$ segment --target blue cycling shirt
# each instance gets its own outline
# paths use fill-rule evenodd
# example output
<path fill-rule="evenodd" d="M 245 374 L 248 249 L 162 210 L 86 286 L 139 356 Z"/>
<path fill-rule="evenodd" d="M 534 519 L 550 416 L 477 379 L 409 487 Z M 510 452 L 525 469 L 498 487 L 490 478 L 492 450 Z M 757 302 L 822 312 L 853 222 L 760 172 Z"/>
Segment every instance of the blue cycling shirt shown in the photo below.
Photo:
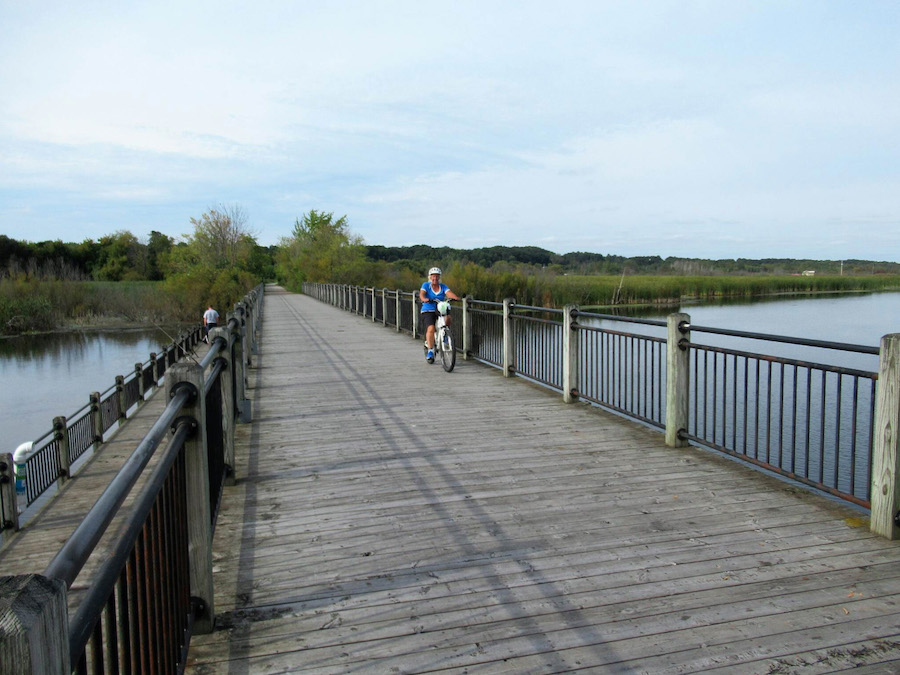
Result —
<path fill-rule="evenodd" d="M 421 288 L 425 293 L 427 301 L 422 304 L 421 312 L 436 311 L 437 309 L 436 303 L 439 301 L 446 300 L 446 294 L 449 289 L 449 287 L 442 283 L 440 283 L 440 290 L 436 294 L 433 290 L 430 282 L 425 282 Z"/>

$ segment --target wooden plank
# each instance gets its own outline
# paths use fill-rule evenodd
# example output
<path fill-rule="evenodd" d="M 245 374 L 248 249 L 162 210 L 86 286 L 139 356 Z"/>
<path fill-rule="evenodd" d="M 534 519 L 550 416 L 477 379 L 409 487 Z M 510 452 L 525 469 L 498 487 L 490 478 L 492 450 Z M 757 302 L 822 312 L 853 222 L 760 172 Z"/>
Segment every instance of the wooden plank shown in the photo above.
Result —
<path fill-rule="evenodd" d="M 739 668 L 735 672 L 761 672 L 829 654 L 840 668 L 858 660 L 875 668 L 900 663 L 900 546 L 871 534 L 860 510 L 820 497 L 703 450 L 666 448 L 662 433 L 584 405 L 565 405 L 558 394 L 461 359 L 451 375 L 423 362 L 419 341 L 302 296 L 279 293 L 267 298 L 260 357 L 252 375 L 255 419 L 237 440 L 240 483 L 226 492 L 215 540 L 217 631 L 192 640 L 188 672 L 487 672 L 692 672 L 699 669 Z"/>

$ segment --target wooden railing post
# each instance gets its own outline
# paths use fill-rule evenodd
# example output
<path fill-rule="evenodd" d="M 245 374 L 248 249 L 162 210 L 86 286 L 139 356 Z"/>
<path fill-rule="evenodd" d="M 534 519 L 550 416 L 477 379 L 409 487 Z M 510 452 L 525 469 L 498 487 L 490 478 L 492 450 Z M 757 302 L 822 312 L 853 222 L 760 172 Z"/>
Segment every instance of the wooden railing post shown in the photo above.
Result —
<path fill-rule="evenodd" d="M 240 324 L 229 337 L 229 349 L 233 354 L 232 366 L 234 370 L 234 379 L 235 387 L 234 396 L 235 406 L 238 415 L 237 422 L 245 424 L 252 422 L 252 414 L 251 401 L 246 397 L 247 381 L 246 371 L 249 360 L 245 347 L 246 341 L 242 326 Z"/>
<path fill-rule="evenodd" d="M 3 519 L 2 529 L 18 531 L 19 527 L 18 510 L 18 501 L 15 486 L 15 461 L 12 453 L 0 454 L 0 513 Z"/>
<path fill-rule="evenodd" d="M 376 320 L 376 313 L 375 309 L 376 305 L 376 290 L 373 286 L 371 289 L 372 302 L 371 304 L 372 318 L 371 316 L 373 324 Z"/>
<path fill-rule="evenodd" d="M 121 420 L 125 419 L 126 415 L 127 403 L 124 380 L 124 376 L 118 375 L 115 378 L 115 386 L 119 409 L 118 419 Z"/>
<path fill-rule="evenodd" d="M 462 338 L 463 346 L 462 354 L 465 361 L 471 358 L 473 350 L 472 338 L 473 332 L 472 327 L 471 300 L 469 296 L 465 295 L 462 299 Z"/>
<path fill-rule="evenodd" d="M 154 351 L 150 353 L 151 368 L 151 372 L 154 384 L 154 387 L 158 386 L 160 377 L 159 376 L 159 370 L 158 366 L 157 355 Z"/>
<path fill-rule="evenodd" d="M 95 447 L 96 450 L 96 444 L 102 443 L 103 429 L 102 414 L 100 408 L 101 397 L 99 392 L 92 392 L 90 395 L 90 410 L 91 424 Z"/>
<path fill-rule="evenodd" d="M 70 470 L 71 461 L 70 454 L 70 442 L 67 423 L 67 418 L 64 416 L 58 416 L 53 418 L 53 427 L 54 437 L 58 444 L 57 448 L 59 468 L 60 474 L 58 478 L 58 483 L 61 487 L 71 475 Z"/>
<path fill-rule="evenodd" d="M 563 312 L 563 355 L 562 374 L 563 380 L 562 384 L 564 403 L 571 403 L 577 400 L 579 385 L 578 375 L 579 371 L 579 336 L 574 324 L 577 316 L 578 308 L 574 305 L 565 305 Z"/>
<path fill-rule="evenodd" d="M 502 342 L 503 346 L 502 363 L 502 370 L 504 377 L 509 377 L 513 374 L 514 342 L 514 337 L 511 312 L 512 307 L 515 303 L 515 298 L 507 298 L 503 300 L 503 331 Z"/>
<path fill-rule="evenodd" d="M 210 633 L 213 629 L 214 617 L 214 606 L 212 560 L 212 534 L 208 455 L 206 431 L 206 402 L 203 394 L 204 374 L 200 366 L 190 362 L 179 362 L 171 367 L 166 375 L 166 393 L 169 400 L 183 387 L 192 392 L 191 399 L 182 407 L 181 416 L 188 418 L 195 427 L 195 432 L 184 444 L 188 523 L 190 594 L 192 598 L 201 601 L 195 604 L 199 607 L 193 630 L 198 634 Z"/>
<path fill-rule="evenodd" d="M 387 321 L 388 313 L 387 309 L 388 305 L 387 298 L 387 289 L 383 287 L 381 292 L 382 296 L 382 320 L 383 326 L 387 326 Z"/>
<path fill-rule="evenodd" d="M 224 459 L 227 485 L 235 485 L 235 453 L 234 436 L 235 414 L 238 408 L 235 387 L 234 361 L 229 332 L 226 327 L 218 327 L 210 330 L 210 344 L 216 338 L 220 337 L 226 341 L 226 347 L 219 358 L 224 361 L 224 368 L 219 378 L 222 404 L 223 455 Z"/>
<path fill-rule="evenodd" d="M 688 429 L 690 374 L 689 369 L 690 315 L 682 313 L 677 313 L 667 316 L 667 365 L 666 376 L 667 380 L 666 403 L 666 444 L 670 447 L 685 447 L 689 442 L 682 436 Z"/>
<path fill-rule="evenodd" d="M 418 293 L 414 292 L 412 295 L 411 300 L 412 312 L 411 310 L 412 321 L 411 330 L 413 339 L 418 338 L 419 313 L 417 305 Z"/>
<path fill-rule="evenodd" d="M 135 366 L 134 376 L 137 378 L 138 386 L 139 401 L 142 402 L 145 400 L 146 390 L 143 374 L 143 363 L 136 363 Z"/>
<path fill-rule="evenodd" d="M 72 672 L 69 654 L 67 597 L 66 583 L 61 580 L 31 574 L 15 576 L 0 577 L 0 675 L 68 675 Z"/>
<path fill-rule="evenodd" d="M 878 380 L 876 390 L 875 419 L 872 470 L 870 531 L 889 539 L 900 539 L 900 451 L 900 384 L 900 334 L 889 334 L 881 338 Z"/>
<path fill-rule="evenodd" d="M 395 289 L 395 316 L 396 332 L 401 332 L 401 293 L 400 289 Z"/>

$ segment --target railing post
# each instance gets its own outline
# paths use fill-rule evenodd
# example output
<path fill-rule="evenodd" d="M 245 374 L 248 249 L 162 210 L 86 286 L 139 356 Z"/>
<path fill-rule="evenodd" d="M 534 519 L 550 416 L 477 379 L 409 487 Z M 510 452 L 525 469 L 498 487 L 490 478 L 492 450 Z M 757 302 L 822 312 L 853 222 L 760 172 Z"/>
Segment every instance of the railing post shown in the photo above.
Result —
<path fill-rule="evenodd" d="M 238 335 L 240 336 L 241 345 L 242 371 L 243 376 L 244 366 L 249 365 L 251 361 L 250 350 L 250 342 L 248 334 L 250 330 L 247 318 L 247 311 L 245 303 L 241 302 L 236 306 L 236 317 L 239 323 Z M 243 394 L 243 384 L 241 390 Z"/>
<path fill-rule="evenodd" d="M 256 292 L 251 307 L 251 320 L 249 324 L 250 354 L 258 356 L 259 352 L 258 338 L 257 331 L 259 324 L 261 310 L 262 294 Z"/>
<path fill-rule="evenodd" d="M 25 575 L 0 577 L 0 675 L 68 675 L 72 672 L 69 654 L 67 598 L 66 583 L 61 580 L 31 574 Z"/>
<path fill-rule="evenodd" d="M 579 370 L 579 336 L 575 325 L 578 309 L 576 305 L 565 305 L 563 312 L 563 355 L 562 374 L 563 380 L 562 384 L 564 403 L 571 403 L 577 400 L 579 384 L 578 376 Z"/>
<path fill-rule="evenodd" d="M 372 300 L 371 306 L 372 312 L 372 322 L 375 323 L 376 319 L 376 313 L 375 309 L 376 303 L 376 290 L 373 286 L 371 290 Z"/>
<path fill-rule="evenodd" d="M 150 353 L 151 368 L 151 372 L 154 383 L 154 386 L 158 386 L 159 380 L 158 364 L 157 359 L 157 355 L 154 351 Z"/>
<path fill-rule="evenodd" d="M 58 416 L 53 418 L 53 427 L 54 437 L 58 444 L 58 459 L 60 474 L 58 478 L 58 482 L 61 487 L 71 475 L 70 468 L 70 442 L 67 424 L 67 418 L 64 416 Z"/>
<path fill-rule="evenodd" d="M 214 621 L 214 606 L 212 560 L 212 534 L 208 455 L 206 432 L 206 402 L 203 394 L 204 382 L 204 373 L 199 365 L 191 362 L 180 362 L 172 366 L 166 376 L 166 393 L 169 400 L 182 388 L 187 388 L 193 394 L 181 411 L 182 416 L 189 419 L 192 425 L 196 425 L 194 434 L 186 440 L 184 448 L 188 523 L 190 595 L 198 609 L 193 631 L 198 634 L 211 633 Z"/>
<path fill-rule="evenodd" d="M 509 377 L 513 374 L 514 338 L 511 311 L 512 307 L 515 303 L 515 298 L 507 298 L 503 300 L 503 336 L 502 341 L 503 345 L 502 364 L 502 370 L 504 377 Z"/>
<path fill-rule="evenodd" d="M 471 298 L 466 294 L 462 299 L 462 334 L 463 348 L 462 353 L 464 360 L 470 359 L 473 351 L 472 338 L 472 316 L 470 312 L 471 308 Z"/>
<path fill-rule="evenodd" d="M 387 321 L 388 313 L 387 309 L 388 305 L 387 298 L 387 289 L 382 287 L 382 320 L 383 326 L 387 326 Z"/>
<path fill-rule="evenodd" d="M 18 531 L 19 527 L 18 514 L 18 501 L 15 488 L 15 461 L 12 453 L 0 454 L 0 512 L 3 518 L 2 529 Z"/>
<path fill-rule="evenodd" d="M 102 442 L 103 429 L 102 414 L 100 408 L 100 402 L 101 398 L 99 392 L 92 392 L 90 395 L 90 413 L 92 430 L 95 446 Z"/>
<path fill-rule="evenodd" d="M 210 331 L 210 341 L 211 345 L 214 339 L 220 337 L 225 341 L 226 346 L 219 358 L 223 360 L 225 364 L 219 380 L 222 404 L 222 412 L 223 452 L 225 467 L 226 485 L 235 485 L 235 456 L 234 435 L 235 413 L 238 407 L 238 402 L 236 398 L 234 361 L 227 327 L 218 327 Z"/>
<path fill-rule="evenodd" d="M 135 363 L 135 377 L 137 378 L 139 399 L 141 402 L 145 400 L 146 390 L 143 374 L 143 363 Z"/>
<path fill-rule="evenodd" d="M 900 334 L 890 334 L 882 337 L 880 347 L 879 369 L 876 392 L 872 471 L 870 529 L 874 533 L 892 540 L 900 537 L 900 450 L 900 383 Z"/>
<path fill-rule="evenodd" d="M 676 313 L 667 316 L 667 365 L 666 376 L 667 380 L 666 403 L 666 444 L 670 447 L 685 447 L 689 442 L 682 436 L 688 429 L 690 374 L 689 368 L 690 356 L 689 352 L 690 336 L 690 315 L 682 313 Z"/>
<path fill-rule="evenodd" d="M 419 314 L 417 306 L 418 293 L 414 292 L 412 295 L 411 302 L 412 309 L 411 313 L 412 319 L 411 323 L 412 323 L 411 329 L 413 340 L 418 337 Z"/>
<path fill-rule="evenodd" d="M 240 323 L 234 331 L 228 335 L 228 350 L 232 354 L 231 365 L 234 370 L 234 383 L 235 387 L 234 396 L 235 408 L 238 415 L 237 422 L 242 423 L 250 423 L 252 419 L 251 401 L 246 398 L 246 366 L 249 362 L 248 358 L 245 362 L 245 337 Z"/>
<path fill-rule="evenodd" d="M 395 318 L 396 332 L 401 332 L 401 293 L 400 289 L 395 289 Z"/>
<path fill-rule="evenodd" d="M 118 416 L 119 420 L 125 419 L 127 404 L 124 381 L 124 376 L 118 375 L 115 378 L 115 387 L 118 400 L 119 410 L 119 414 Z"/>

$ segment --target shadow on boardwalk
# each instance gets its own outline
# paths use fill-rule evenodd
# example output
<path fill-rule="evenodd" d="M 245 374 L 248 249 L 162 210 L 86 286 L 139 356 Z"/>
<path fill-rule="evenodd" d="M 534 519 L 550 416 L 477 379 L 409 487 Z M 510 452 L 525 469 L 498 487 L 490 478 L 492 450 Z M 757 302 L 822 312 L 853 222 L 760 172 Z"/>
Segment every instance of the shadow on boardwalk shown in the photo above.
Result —
<path fill-rule="evenodd" d="M 865 663 L 869 672 L 900 672 L 900 546 L 871 536 L 859 513 L 701 450 L 665 448 L 662 434 L 587 406 L 563 404 L 558 396 L 465 360 L 450 374 L 423 362 L 419 342 L 314 300 L 268 289 L 260 356 L 251 377 L 254 421 L 238 428 L 238 485 L 227 490 L 216 531 L 215 556 L 217 629 L 210 635 L 193 637 L 188 673 L 424 673 L 694 672 L 704 670 L 743 673 L 835 672 Z"/>

